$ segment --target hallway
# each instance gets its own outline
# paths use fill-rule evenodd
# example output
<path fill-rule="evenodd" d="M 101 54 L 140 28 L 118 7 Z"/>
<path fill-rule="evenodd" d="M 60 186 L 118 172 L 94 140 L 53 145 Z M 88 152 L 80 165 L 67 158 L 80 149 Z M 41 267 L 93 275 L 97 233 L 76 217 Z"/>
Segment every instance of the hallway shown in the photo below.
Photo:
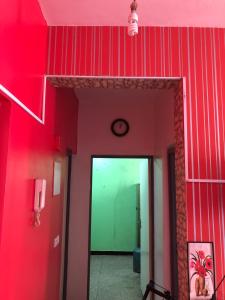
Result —
<path fill-rule="evenodd" d="M 1 39 L 0 56 L 0 234 L 0 300 L 142 300 L 142 295 L 150 279 L 169 290 L 178 299 L 189 299 L 198 284 L 197 275 L 204 275 L 204 294 L 216 291 L 216 300 L 225 300 L 225 281 L 216 289 L 224 275 L 225 265 L 225 17 L 225 0 L 147 1 L 131 0 L 124 1 L 56 0 L 2 0 L 0 4 L 0 35 Z M 128 176 L 135 177 L 128 169 L 125 176 L 109 175 L 109 182 L 117 183 L 117 189 L 109 188 L 100 179 L 92 202 L 93 159 L 121 158 L 150 157 L 153 163 L 145 166 L 149 176 L 142 193 L 140 181 L 127 183 Z M 212 245 L 210 252 L 193 262 L 191 254 L 204 250 L 199 247 L 193 252 L 187 250 L 191 240 L 195 243 Z M 133 273 L 132 256 L 126 257 L 124 253 L 130 253 L 140 247 L 141 275 Z M 135 26 L 139 26 L 138 34 L 132 37 L 128 35 L 132 13 L 131 5 L 138 4 Z M 138 217 L 139 203 L 137 199 L 141 193 L 147 200 L 143 210 L 147 216 L 145 224 Z M 168 176 L 170 172 L 168 156 L 174 148 L 175 175 L 170 187 Z M 107 256 L 93 257 L 93 278 L 90 283 L 90 253 L 115 255 L 107 263 Z M 98 177 L 106 165 L 100 161 Z M 203 262 L 198 270 L 194 266 L 200 258 Z M 144 225 L 147 230 L 137 236 Z M 129 265 L 130 270 L 123 270 L 125 265 Z M 123 255 L 116 258 L 116 251 Z M 127 180 L 123 185 L 121 178 Z M 142 239 L 146 241 L 143 248 Z M 128 193 L 124 196 L 125 187 Z"/>
<path fill-rule="evenodd" d="M 90 283 L 90 295 L 89 300 L 129 300 L 141 300 L 142 298 L 140 287 L 140 278 L 139 274 L 133 272 L 133 260 L 132 256 L 122 256 L 100 255 L 92 255 L 91 258 Z"/>

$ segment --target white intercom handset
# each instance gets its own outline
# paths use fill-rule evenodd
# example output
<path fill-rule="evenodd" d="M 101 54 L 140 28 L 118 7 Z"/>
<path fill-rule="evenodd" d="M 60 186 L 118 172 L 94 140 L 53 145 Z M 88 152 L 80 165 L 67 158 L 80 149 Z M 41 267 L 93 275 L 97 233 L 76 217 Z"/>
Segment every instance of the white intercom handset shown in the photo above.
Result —
<path fill-rule="evenodd" d="M 40 216 L 41 210 L 45 207 L 45 203 L 46 185 L 46 180 L 44 179 L 35 179 L 35 192 L 34 205 L 35 219 L 34 224 L 37 228 L 40 224 Z"/>

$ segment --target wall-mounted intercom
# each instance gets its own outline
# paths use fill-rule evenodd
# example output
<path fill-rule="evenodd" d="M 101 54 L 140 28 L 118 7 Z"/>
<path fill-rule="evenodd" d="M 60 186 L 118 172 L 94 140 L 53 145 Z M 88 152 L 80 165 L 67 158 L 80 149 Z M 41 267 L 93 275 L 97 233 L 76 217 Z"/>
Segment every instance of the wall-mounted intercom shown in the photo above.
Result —
<path fill-rule="evenodd" d="M 46 186 L 46 180 L 44 179 L 35 179 L 35 188 L 34 205 L 35 219 L 34 224 L 36 227 L 40 225 L 40 214 L 42 210 L 45 206 L 45 202 Z"/>

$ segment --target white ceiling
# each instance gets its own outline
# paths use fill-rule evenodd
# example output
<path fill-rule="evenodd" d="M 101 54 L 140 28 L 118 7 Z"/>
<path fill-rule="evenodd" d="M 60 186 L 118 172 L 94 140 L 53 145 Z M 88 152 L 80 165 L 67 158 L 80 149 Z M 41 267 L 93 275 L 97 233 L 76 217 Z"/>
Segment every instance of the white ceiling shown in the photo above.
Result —
<path fill-rule="evenodd" d="M 186 26 L 209 27 L 225 27 L 225 0 L 189 0 L 185 1 L 181 0 L 137 0 L 138 6 L 139 24 L 143 26 Z M 108 25 L 115 26 L 126 26 L 131 0 L 53 0 L 39 0 L 41 8 L 48 25 L 74 25 L 89 26 L 93 25 L 100 26 Z"/>

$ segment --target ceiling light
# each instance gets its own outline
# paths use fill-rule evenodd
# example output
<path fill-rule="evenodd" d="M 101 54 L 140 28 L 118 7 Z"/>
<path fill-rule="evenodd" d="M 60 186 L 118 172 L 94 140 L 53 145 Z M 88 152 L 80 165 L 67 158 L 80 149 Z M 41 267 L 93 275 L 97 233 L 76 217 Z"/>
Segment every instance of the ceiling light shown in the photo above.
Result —
<path fill-rule="evenodd" d="M 136 12 L 137 8 L 137 4 L 136 0 L 133 0 L 133 1 L 130 6 L 131 12 L 128 18 L 128 34 L 129 36 L 133 36 L 138 34 L 138 16 Z"/>

